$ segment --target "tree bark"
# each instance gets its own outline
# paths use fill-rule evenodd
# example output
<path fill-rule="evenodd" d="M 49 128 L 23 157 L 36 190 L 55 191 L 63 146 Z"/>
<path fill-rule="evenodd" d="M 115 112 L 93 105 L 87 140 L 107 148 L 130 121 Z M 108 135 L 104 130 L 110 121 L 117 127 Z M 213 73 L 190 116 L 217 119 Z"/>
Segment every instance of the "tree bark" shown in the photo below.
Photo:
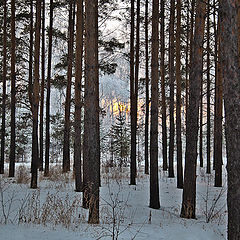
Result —
<path fill-rule="evenodd" d="M 39 170 L 42 171 L 43 171 L 43 159 L 44 149 L 43 142 L 44 131 L 43 126 L 44 122 L 44 97 L 45 79 L 45 0 L 42 0 L 42 46 L 41 67 L 42 82 L 41 83 L 41 89 L 40 108 L 40 134 L 39 138 L 40 140 L 39 147 L 40 151 L 39 156 Z"/>
<path fill-rule="evenodd" d="M 9 171 L 9 177 L 14 177 L 15 175 L 15 162 L 16 142 L 16 131 L 15 133 L 16 123 L 15 115 L 16 109 L 16 72 L 15 68 L 16 62 L 16 55 L 15 51 L 16 47 L 15 24 L 15 0 L 11 0 L 11 124 L 10 122 L 11 130 L 10 150 L 10 154 L 9 158 L 10 162 Z"/>
<path fill-rule="evenodd" d="M 89 210 L 89 217 L 88 222 L 92 224 L 99 224 L 99 201 L 100 169 L 100 148 L 99 125 L 99 86 L 98 59 L 98 0 L 88 0 L 85 2 L 86 10 L 86 36 L 85 40 L 86 44 L 85 67 L 85 99 L 84 103 L 85 108 L 84 129 L 84 146 L 83 150 L 84 162 L 84 170 L 88 170 L 83 172 L 84 182 L 85 186 L 84 191 L 84 197 L 85 201 L 88 200 Z"/>
<path fill-rule="evenodd" d="M 36 13 L 35 34 L 35 42 L 34 47 L 35 45 L 34 58 L 34 76 L 32 102 L 33 123 L 32 138 L 32 151 L 31 174 L 32 172 L 31 181 L 31 188 L 37 188 L 38 167 L 39 163 L 39 159 L 38 138 L 38 121 L 39 99 L 39 76 L 40 54 L 40 41 L 41 19 L 41 0 L 37 0 L 36 3 Z"/>
<path fill-rule="evenodd" d="M 131 0 L 131 23 L 130 44 L 130 102 L 131 126 L 131 152 L 130 159 L 131 157 L 130 170 L 130 185 L 135 185 L 136 183 L 136 113 L 135 115 L 136 109 L 135 111 L 136 106 L 135 101 L 136 103 L 136 97 L 135 90 L 136 92 L 135 86 L 136 88 L 134 72 L 134 26 L 135 26 L 134 22 L 135 18 L 134 7 L 134 0 Z"/>
<path fill-rule="evenodd" d="M 235 240 L 240 239 L 240 207 L 239 203 L 240 199 L 240 188 L 239 190 L 240 180 L 239 176 L 240 172 L 240 163 L 239 159 L 240 153 L 240 110 L 240 85 L 239 54 L 238 37 L 239 39 L 238 22 L 238 16 L 239 0 L 220 0 L 220 21 L 221 31 L 220 35 L 221 43 L 221 59 L 223 74 L 223 83 L 225 115 L 225 123 L 227 154 L 228 189 L 227 197 L 228 213 L 228 240 Z"/>
<path fill-rule="evenodd" d="M 5 152 L 5 145 L 6 129 L 5 131 L 6 125 L 6 87 L 7 67 L 7 0 L 4 0 L 4 7 L 3 5 L 4 10 L 4 14 L 3 33 L 3 60 L 2 67 L 3 71 L 2 80 L 3 84 L 2 97 L 2 116 L 1 135 L 1 150 L 0 169 L 0 174 L 3 174 L 4 172 Z"/>
<path fill-rule="evenodd" d="M 74 155 L 75 177 L 75 188 L 77 192 L 82 191 L 82 181 L 81 160 L 81 128 L 82 120 L 81 122 L 82 110 L 82 95 L 81 97 L 82 91 L 82 69 L 83 47 L 83 33 L 84 29 L 83 12 L 83 0 L 79 0 L 78 2 L 77 0 L 77 15 L 76 38 L 76 56 L 75 89 L 75 132 L 74 151 Z"/>
<path fill-rule="evenodd" d="M 184 182 L 181 213 L 180 217 L 187 218 L 195 218 L 196 200 L 196 174 L 197 152 L 197 148 L 199 116 L 200 91 L 201 85 L 203 62 L 203 47 L 204 31 L 205 23 L 206 1 L 199 0 L 197 1 L 196 14 L 195 27 L 193 45 L 192 60 L 190 68 L 189 91 L 189 106 L 187 114 L 186 144 L 185 165 Z"/>
<path fill-rule="evenodd" d="M 176 41 L 176 74 L 177 90 L 177 94 L 176 115 L 176 125 L 177 145 L 177 188 L 183 188 L 183 175 L 182 156 L 182 139 L 181 132 L 182 134 L 181 123 L 181 105 L 182 107 L 181 100 L 181 86 L 182 82 L 181 73 L 181 0 L 177 0 L 177 20 Z"/>
<path fill-rule="evenodd" d="M 46 106 L 46 129 L 45 156 L 45 164 L 44 175 L 47 176 L 49 175 L 49 160 L 50 140 L 50 105 L 51 85 L 51 69 L 52 63 L 51 65 L 52 57 L 52 45 L 53 25 L 53 0 L 50 0 L 50 7 L 49 26 L 49 31 L 48 54 L 48 58 L 47 77 L 47 87 Z"/>
<path fill-rule="evenodd" d="M 148 0 L 146 0 L 145 7 L 145 52 L 146 56 L 145 57 L 146 61 L 145 66 L 145 74 L 146 92 L 146 104 L 145 123 L 145 174 L 149 174 L 149 148 L 148 150 L 149 144 L 149 47 L 148 40 L 149 42 L 148 35 Z"/>
<path fill-rule="evenodd" d="M 166 110 L 166 103 L 165 84 L 165 0 L 161 0 L 161 36 L 160 40 L 161 50 L 161 62 L 160 64 L 161 84 L 162 108 L 162 145 L 163 165 L 163 170 L 166 171 L 167 171 L 168 164 L 167 163 L 167 132 L 166 117 L 167 119 Z"/>
<path fill-rule="evenodd" d="M 170 116 L 170 122 L 169 151 L 169 162 L 168 177 L 173 178 L 174 176 L 174 137 L 175 133 L 174 114 L 174 77 L 175 79 L 174 72 L 174 32 L 175 12 L 175 0 L 171 0 L 170 12 L 170 16 L 169 37 L 169 71 L 170 91 L 170 110 L 169 108 Z"/>
<path fill-rule="evenodd" d="M 159 75 L 158 71 L 159 63 L 158 65 L 159 58 L 158 60 L 159 54 L 159 0 L 153 0 L 152 19 L 152 51 L 151 74 L 151 117 L 150 140 L 150 208 L 158 209 L 160 208 L 159 191 L 158 168 L 158 109 L 158 87 Z"/>
<path fill-rule="evenodd" d="M 70 116 L 71 100 L 71 96 L 72 76 L 73 55 L 74 35 L 74 17 L 75 13 L 73 5 L 75 4 L 73 0 L 69 0 L 69 16 L 68 45 L 68 60 L 67 81 L 66 97 L 65 106 L 65 116 L 64 133 L 63 154 L 63 173 L 70 171 L 70 120 Z"/>

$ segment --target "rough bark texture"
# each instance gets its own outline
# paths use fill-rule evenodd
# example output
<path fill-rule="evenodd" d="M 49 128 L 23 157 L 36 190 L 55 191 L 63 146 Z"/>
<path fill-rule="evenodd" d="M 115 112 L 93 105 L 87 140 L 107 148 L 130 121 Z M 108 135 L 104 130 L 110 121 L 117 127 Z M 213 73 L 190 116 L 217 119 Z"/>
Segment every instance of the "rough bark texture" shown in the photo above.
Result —
<path fill-rule="evenodd" d="M 15 25 L 15 0 L 11 0 L 11 124 L 10 122 L 11 130 L 10 150 L 10 154 L 9 158 L 10 162 L 9 171 L 9 177 L 14 177 L 15 173 L 15 161 L 16 141 L 16 135 L 15 131 L 16 125 L 15 118 L 16 98 L 16 73 L 15 69 L 16 59 L 16 55 L 15 50 L 16 46 Z"/>
<path fill-rule="evenodd" d="M 182 81 L 181 74 L 181 0 L 177 0 L 177 20 L 176 41 L 176 72 L 177 92 L 176 115 L 176 125 L 177 145 L 177 188 L 183 188 L 183 175 L 182 156 L 182 142 L 181 131 L 182 133 L 181 126 L 181 105 L 182 107 L 181 100 L 181 85 Z"/>
<path fill-rule="evenodd" d="M 65 114 L 64 133 L 63 154 L 63 171 L 64 173 L 70 171 L 70 117 L 71 97 L 72 76 L 73 55 L 74 32 L 74 25 L 73 0 L 69 0 L 69 19 L 68 40 L 68 60 L 67 81 L 66 97 L 65 106 Z"/>
<path fill-rule="evenodd" d="M 151 117 L 150 140 L 150 207 L 156 209 L 160 208 L 159 191 L 158 168 L 158 85 L 159 75 L 158 71 L 159 63 L 158 65 L 159 47 L 159 0 L 153 0 L 153 5 L 152 14 L 153 18 L 152 25 L 152 51 L 151 74 Z"/>
<path fill-rule="evenodd" d="M 210 99 L 211 95 L 210 88 L 211 84 L 210 77 L 210 15 L 209 17 L 210 11 L 210 5 L 209 7 L 210 1 L 208 0 L 208 5 L 207 12 L 208 10 L 207 27 L 207 162 L 208 164 L 206 165 L 210 165 L 211 144 L 211 104 Z M 215 22 L 215 11 L 214 13 L 214 24 Z M 217 51 L 214 53 L 217 54 Z M 203 167 L 202 165 L 201 167 Z M 214 25 L 215 27 L 215 24 Z"/>
<path fill-rule="evenodd" d="M 146 58 L 145 67 L 145 72 L 146 90 L 146 104 L 145 123 L 145 174 L 149 174 L 149 132 L 149 56 L 148 31 L 148 0 L 146 0 L 145 7 L 145 55 L 146 53 L 145 60 Z"/>
<path fill-rule="evenodd" d="M 42 78 L 41 85 L 40 112 L 40 127 L 39 132 L 40 130 L 39 137 L 39 170 L 42 171 L 43 171 L 43 163 L 44 147 L 43 142 L 44 142 L 43 138 L 44 134 L 44 130 L 43 126 L 44 122 L 44 97 L 45 79 L 45 0 L 42 0 L 42 43 L 42 47 L 41 52 L 42 50 L 41 63 L 41 76 Z"/>
<path fill-rule="evenodd" d="M 228 211 L 228 240 L 236 240 L 240 239 L 240 207 L 239 203 L 240 199 L 240 187 L 239 189 L 240 181 L 240 163 L 239 159 L 240 153 L 240 90 L 240 80 L 239 57 L 238 38 L 239 34 L 238 29 L 238 8 L 239 0 L 220 0 L 220 15 L 221 37 L 221 58 L 223 73 L 223 80 L 224 102 L 226 122 L 226 134 L 227 156 L 228 187 L 227 199 Z"/>
<path fill-rule="evenodd" d="M 39 160 L 38 139 L 38 121 L 39 99 L 39 76 L 40 54 L 40 41 L 41 19 L 41 0 L 37 0 L 36 3 L 36 13 L 35 34 L 35 42 L 34 47 L 35 45 L 34 58 L 34 74 L 33 91 L 32 100 L 33 98 L 32 106 L 33 120 L 32 141 L 32 151 L 31 174 L 32 172 L 31 181 L 31 188 L 37 188 L 37 184 L 38 168 Z"/>
<path fill-rule="evenodd" d="M 215 127 L 214 138 L 215 136 L 214 143 L 214 155 L 215 181 L 215 187 L 222 187 L 222 166 L 223 162 L 222 155 L 222 119 L 223 111 L 222 113 L 223 107 L 223 85 L 222 72 L 221 55 L 220 57 L 221 51 L 221 38 L 219 38 L 218 41 L 218 49 L 217 53 L 218 57 L 217 69 L 217 73 L 215 87 L 216 85 L 215 94 L 215 123 Z M 221 32 L 221 27 L 219 23 L 219 29 Z"/>
<path fill-rule="evenodd" d="M 165 84 L 165 15 L 165 0 L 161 0 L 161 35 L 160 39 L 161 51 L 161 61 L 160 65 L 161 83 L 161 87 L 162 105 L 161 103 L 162 109 L 162 146 L 163 166 L 163 170 L 166 171 L 167 171 L 168 164 L 167 163 L 167 132 L 166 117 L 167 119 L 166 110 L 166 103 Z"/>
<path fill-rule="evenodd" d="M 85 67 L 85 99 L 84 103 L 85 108 L 84 129 L 84 146 L 83 150 L 84 162 L 84 170 L 88 170 L 83 173 L 85 187 L 84 192 L 84 198 L 88 200 L 89 210 L 89 217 L 88 222 L 94 224 L 99 223 L 99 201 L 100 169 L 100 153 L 99 120 L 99 94 L 98 59 L 98 0 L 88 0 L 85 2 L 86 10 L 86 44 Z"/>
<path fill-rule="evenodd" d="M 6 129 L 5 131 L 6 125 L 6 85 L 7 65 L 7 2 L 8 1 L 4 0 L 3 6 L 4 10 L 4 14 L 3 33 L 3 58 L 2 67 L 3 71 L 2 76 L 2 82 L 3 86 L 2 95 L 2 115 L 1 134 L 1 149 L 0 168 L 0 174 L 3 174 L 4 172 L 5 152 L 5 141 Z"/>
<path fill-rule="evenodd" d="M 49 175 L 49 160 L 50 140 L 50 104 L 51 84 L 51 73 L 52 49 L 52 43 L 53 23 L 53 0 L 50 0 L 50 7 L 49 26 L 49 30 L 48 53 L 48 60 L 47 79 L 47 87 L 46 106 L 46 129 L 45 156 L 45 164 L 44 175 L 47 176 Z"/>
<path fill-rule="evenodd" d="M 135 111 L 135 100 L 136 102 L 135 97 L 136 97 L 135 92 L 135 87 L 134 66 L 134 25 L 135 27 L 134 21 L 135 17 L 133 16 L 135 15 L 134 10 L 134 0 L 131 0 L 131 23 L 130 44 L 130 103 L 131 107 L 130 105 L 131 112 L 130 110 L 131 118 L 131 152 L 130 159 L 131 157 L 130 172 L 130 184 L 135 186 L 136 182 L 136 121 L 135 116 L 136 118 Z"/>
<path fill-rule="evenodd" d="M 77 192 L 82 191 L 82 182 L 81 159 L 81 126 L 82 99 L 81 93 L 82 85 L 82 69 L 83 47 L 83 31 L 84 27 L 83 16 L 83 2 L 84 1 L 81 0 L 77 1 L 77 15 L 76 38 L 76 57 L 75 90 L 75 131 L 74 152 L 74 156 L 75 178 L 75 189 Z"/>
<path fill-rule="evenodd" d="M 169 71 L 170 91 L 170 110 L 169 108 L 170 116 L 170 123 L 169 144 L 169 163 L 168 176 L 171 178 L 175 177 L 174 176 L 174 137 L 175 133 L 174 114 L 174 83 L 175 79 L 174 72 L 174 31 L 175 11 L 175 0 L 171 0 L 170 15 L 169 39 Z"/>
<path fill-rule="evenodd" d="M 185 165 L 184 183 L 183 192 L 181 213 L 181 217 L 186 218 L 195 218 L 196 198 L 196 174 L 197 152 L 197 146 L 198 134 L 200 93 L 202 73 L 203 61 L 203 49 L 204 29 L 205 23 L 206 1 L 199 0 L 197 1 L 196 14 L 195 27 L 193 45 L 192 60 L 190 68 L 189 95 L 189 106 L 187 114 L 186 144 Z"/>

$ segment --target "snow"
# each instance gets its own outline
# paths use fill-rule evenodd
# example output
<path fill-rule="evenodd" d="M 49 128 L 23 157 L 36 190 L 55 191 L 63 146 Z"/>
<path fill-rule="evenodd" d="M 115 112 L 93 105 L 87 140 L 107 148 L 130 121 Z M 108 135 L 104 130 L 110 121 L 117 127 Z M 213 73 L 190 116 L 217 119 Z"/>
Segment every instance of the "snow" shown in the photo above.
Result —
<path fill-rule="evenodd" d="M 205 176 L 202 171 L 198 170 L 197 185 L 197 219 L 193 220 L 179 218 L 181 204 L 182 190 L 176 188 L 176 179 L 169 179 L 166 172 L 159 170 L 160 182 L 160 200 L 161 208 L 158 210 L 148 208 L 149 200 L 149 177 L 139 172 L 136 186 L 129 185 L 128 178 L 128 168 L 121 170 L 117 169 L 110 169 L 109 173 L 104 172 L 102 175 L 102 186 L 100 190 L 101 224 L 93 226 L 87 224 L 87 210 L 80 207 L 81 197 L 81 193 L 74 192 L 74 182 L 71 174 L 66 176 L 61 180 L 53 181 L 47 180 L 40 176 L 39 190 L 33 190 L 29 189 L 29 184 L 17 184 L 15 179 L 8 179 L 2 176 L 1 179 L 1 186 L 6 191 L 3 191 L 5 207 L 10 203 L 9 199 L 13 196 L 13 201 L 7 225 L 2 222 L 0 226 L 0 235 L 5 240 L 20 240 L 31 239 L 35 240 L 46 239 L 56 240 L 81 239 L 85 240 L 92 239 L 112 239 L 111 235 L 113 226 L 113 217 L 112 210 L 115 209 L 115 220 L 116 224 L 115 231 L 120 225 L 119 230 L 124 232 L 119 235 L 118 239 L 134 239 L 173 240 L 177 239 L 190 240 L 205 240 L 209 239 L 213 240 L 226 239 L 226 221 L 227 217 L 226 206 L 226 192 L 224 186 L 221 196 L 214 209 L 214 212 L 220 211 L 209 223 L 206 223 L 206 204 L 209 210 L 214 201 L 221 191 L 221 188 L 213 188 L 214 179 L 213 175 Z M 63 203 L 67 196 L 70 202 L 75 199 L 79 200 L 76 212 L 76 216 L 82 216 L 77 222 L 73 217 L 73 223 L 67 228 L 60 224 L 47 223 L 45 227 L 43 224 L 23 223 L 18 224 L 18 211 L 26 196 L 32 196 L 33 193 L 38 193 L 41 207 L 46 200 L 48 194 L 55 196 L 58 202 L 62 199 Z M 3 220 L 2 205 L 0 208 L 0 219 Z"/>

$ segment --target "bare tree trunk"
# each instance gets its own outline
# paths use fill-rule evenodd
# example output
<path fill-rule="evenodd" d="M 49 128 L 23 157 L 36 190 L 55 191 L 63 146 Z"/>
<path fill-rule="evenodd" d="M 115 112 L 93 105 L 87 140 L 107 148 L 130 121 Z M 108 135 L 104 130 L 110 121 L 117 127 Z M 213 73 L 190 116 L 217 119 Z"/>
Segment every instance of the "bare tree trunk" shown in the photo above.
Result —
<path fill-rule="evenodd" d="M 149 148 L 148 150 L 149 144 L 149 56 L 148 31 L 148 0 L 146 0 L 145 7 L 145 52 L 146 56 L 145 57 L 146 61 L 145 66 L 145 72 L 146 90 L 146 104 L 145 123 L 145 174 L 149 174 Z"/>
<path fill-rule="evenodd" d="M 240 239 L 240 207 L 239 203 L 240 199 L 240 192 L 239 190 L 240 180 L 239 176 L 240 164 L 239 158 L 240 154 L 240 111 L 240 85 L 239 78 L 240 80 L 239 59 L 239 49 L 238 42 L 239 38 L 238 19 L 239 0 L 220 0 L 220 6 L 221 46 L 221 58 L 223 74 L 223 84 L 225 112 L 226 122 L 225 120 L 226 132 L 227 160 L 228 184 L 227 204 L 228 206 L 228 240 L 235 240 Z"/>
<path fill-rule="evenodd" d="M 40 151 L 39 156 L 39 170 L 42 171 L 43 171 L 43 156 L 44 152 L 43 139 L 44 131 L 43 127 L 44 121 L 43 123 L 44 117 L 44 96 L 45 78 L 45 0 L 42 0 L 42 60 L 41 58 L 42 62 L 41 61 L 42 67 L 41 71 L 42 73 L 41 91 L 40 110 L 40 137 L 39 135 L 40 140 L 39 147 Z"/>
<path fill-rule="evenodd" d="M 171 0 L 170 12 L 170 16 L 169 37 L 169 71 L 170 91 L 170 111 L 169 109 L 170 115 L 170 134 L 169 139 L 170 137 L 169 144 L 169 166 L 168 173 L 170 178 L 174 178 L 174 137 L 175 133 L 174 114 L 174 77 L 175 79 L 174 72 L 174 32 L 175 12 L 175 0 Z"/>
<path fill-rule="evenodd" d="M 181 73 L 181 0 L 177 0 L 177 20 L 176 41 L 176 74 L 177 90 L 177 94 L 176 115 L 176 125 L 177 145 L 177 188 L 183 188 L 183 175 L 182 156 L 182 140 L 181 131 L 182 133 L 181 124 L 181 105 L 182 107 L 181 100 L 181 86 L 182 82 Z"/>
<path fill-rule="evenodd" d="M 37 0 L 36 3 L 36 16 L 35 33 L 34 64 L 34 76 L 32 102 L 33 123 L 32 140 L 32 151 L 31 174 L 32 172 L 31 181 L 31 188 L 37 188 L 38 167 L 39 161 L 38 139 L 38 121 L 39 99 L 39 76 L 40 54 L 40 41 L 41 19 L 41 0 Z"/>
<path fill-rule="evenodd" d="M 189 106 L 187 114 L 186 146 L 185 163 L 185 167 L 184 182 L 182 202 L 181 217 L 186 218 L 195 218 L 196 200 L 196 172 L 197 154 L 197 150 L 199 115 L 199 110 L 201 81 L 202 77 L 203 57 L 203 44 L 204 34 L 205 20 L 206 4 L 206 0 L 197 0 L 196 15 L 194 36 L 193 45 L 192 59 L 190 69 L 189 102 Z"/>
<path fill-rule="evenodd" d="M 209 14 L 210 10 L 210 1 L 208 0 L 208 5 L 207 9 L 208 13 L 207 24 L 207 162 L 209 166 L 211 165 L 211 124 L 211 104 L 210 100 L 211 94 L 210 89 L 211 85 L 210 76 L 210 18 Z M 214 29 L 215 27 L 215 12 L 216 10 L 214 8 Z M 216 55 L 217 53 L 217 49 L 215 53 Z M 208 168 L 207 170 L 209 170 Z"/>
<path fill-rule="evenodd" d="M 189 49 L 190 49 L 189 45 L 190 33 L 190 29 L 189 24 L 190 26 L 189 14 L 190 10 L 188 9 L 190 8 L 189 4 L 189 0 L 187 0 L 187 16 L 186 23 L 187 27 L 186 32 L 187 30 L 186 49 L 186 57 L 185 59 L 186 63 L 185 80 L 185 125 L 186 123 L 186 119 L 188 104 L 188 98 L 189 80 Z"/>
<path fill-rule="evenodd" d="M 131 113 L 130 111 L 131 117 L 131 154 L 130 175 L 130 184 L 135 186 L 136 182 L 136 121 L 135 116 L 136 118 L 135 111 L 135 106 L 136 106 L 135 102 L 136 102 L 135 98 L 136 96 L 135 91 L 135 87 L 134 66 L 134 18 L 135 20 L 134 14 L 135 16 L 134 9 L 134 0 L 131 0 L 131 22 L 130 51 L 130 105 Z"/>
<path fill-rule="evenodd" d="M 99 196 L 100 174 L 100 148 L 99 125 L 99 84 L 98 61 L 98 0 L 88 0 L 85 2 L 86 10 L 86 38 L 85 73 L 85 99 L 84 104 L 85 108 L 84 129 L 84 146 L 83 150 L 84 162 L 84 168 L 88 170 L 82 174 L 84 174 L 84 184 L 85 182 L 84 197 L 85 201 L 88 200 L 89 210 L 89 215 L 88 222 L 92 224 L 99 224 Z"/>
<path fill-rule="evenodd" d="M 46 106 L 46 133 L 45 152 L 45 164 L 44 175 L 47 176 L 49 175 L 49 160 L 50 140 L 50 104 L 51 84 L 51 73 L 52 49 L 52 44 L 53 24 L 53 0 L 50 0 L 50 7 L 49 26 L 49 31 L 48 54 L 48 60 L 47 79 L 47 87 Z"/>
<path fill-rule="evenodd" d="M 3 33 L 3 60 L 2 67 L 3 71 L 2 80 L 3 84 L 2 97 L 2 116 L 1 135 L 1 150 L 0 169 L 0 174 L 3 174 L 4 172 L 5 152 L 5 145 L 6 129 L 5 131 L 6 125 L 6 85 L 7 65 L 7 0 L 4 0 L 4 14 Z"/>
<path fill-rule="evenodd" d="M 82 69 L 83 47 L 83 33 L 84 29 L 83 10 L 83 0 L 79 0 L 81 1 L 77 1 L 77 15 L 76 38 L 76 57 L 75 90 L 75 132 L 74 151 L 74 155 L 75 177 L 75 188 L 77 192 L 82 191 L 82 181 L 81 160 L 81 126 L 82 122 L 81 119 L 82 113 L 81 115 L 82 109 L 82 98 L 81 94 L 82 90 Z"/>
<path fill-rule="evenodd" d="M 203 165 L 203 79 L 201 79 L 200 96 L 200 115 L 199 119 L 200 121 L 199 126 L 200 130 L 199 137 L 199 153 L 200 167 L 204 166 Z"/>
<path fill-rule="evenodd" d="M 215 137 L 214 144 L 215 142 L 214 149 L 214 154 L 215 160 L 214 158 L 215 166 L 215 187 L 222 187 L 222 166 L 223 162 L 222 157 L 222 118 L 223 112 L 222 114 L 223 106 L 223 78 L 221 54 L 221 39 L 219 36 L 218 41 L 218 50 L 216 54 L 218 55 L 217 71 L 216 82 L 216 87 L 215 91 L 216 95 L 215 101 L 216 99 L 215 106 Z M 219 21 L 219 30 L 221 30 L 221 26 Z"/>
<path fill-rule="evenodd" d="M 11 0 L 11 125 L 11 131 L 10 150 L 10 154 L 9 158 L 10 162 L 9 171 L 9 177 L 14 177 L 15 173 L 15 161 L 16 141 L 16 135 L 15 131 L 16 125 L 15 119 L 16 103 L 16 73 L 15 69 L 16 61 L 16 55 L 15 50 L 16 46 L 15 25 L 15 0 Z"/>
<path fill-rule="evenodd" d="M 72 76 L 72 72 L 73 54 L 74 34 L 74 25 L 73 0 L 69 0 L 69 23 L 68 50 L 68 61 L 67 82 L 66 98 L 65 105 L 65 115 L 64 134 L 63 155 L 63 171 L 64 173 L 70 171 L 70 116 L 71 98 L 71 94 Z"/>
<path fill-rule="evenodd" d="M 151 117 L 150 140 L 150 208 L 158 209 L 160 208 L 159 191 L 158 168 L 158 108 L 158 87 L 159 75 L 158 71 L 159 63 L 158 65 L 159 49 L 159 0 L 153 0 L 152 19 L 152 47 L 151 78 Z"/>
<path fill-rule="evenodd" d="M 163 170 L 167 172 L 167 134 L 166 117 L 167 119 L 166 112 L 166 103 L 165 84 L 165 15 L 165 0 L 161 0 L 161 35 L 160 39 L 161 49 L 161 61 L 160 66 L 161 80 L 161 84 L 162 108 L 162 145 L 163 165 Z"/>

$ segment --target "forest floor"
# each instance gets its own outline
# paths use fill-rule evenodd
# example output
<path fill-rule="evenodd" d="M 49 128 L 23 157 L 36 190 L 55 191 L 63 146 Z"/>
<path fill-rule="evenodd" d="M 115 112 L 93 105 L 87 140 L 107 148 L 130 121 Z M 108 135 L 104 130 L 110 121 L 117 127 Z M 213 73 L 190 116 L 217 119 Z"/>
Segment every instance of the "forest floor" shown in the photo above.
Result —
<path fill-rule="evenodd" d="M 55 167 L 48 179 L 44 178 L 41 173 L 39 177 L 39 187 L 36 191 L 29 188 L 30 175 L 26 166 L 19 165 L 15 179 L 10 179 L 5 176 L 0 176 L 0 238 L 6 240 L 24 240 L 28 239 L 35 240 L 63 240 L 115 239 L 129 240 L 134 239 L 173 240 L 177 239 L 186 240 L 215 240 L 226 239 L 227 220 L 226 201 L 226 184 L 221 188 L 214 188 L 214 175 L 205 175 L 205 169 L 198 169 L 197 186 L 197 219 L 192 220 L 179 218 L 181 204 L 182 190 L 176 188 L 176 179 L 167 178 L 167 173 L 159 169 L 160 185 L 160 200 L 161 208 L 157 210 L 149 209 L 149 176 L 145 175 L 139 171 L 136 186 L 129 185 L 128 174 L 128 169 L 104 169 L 102 176 L 102 186 L 100 190 L 100 225 L 91 225 L 87 224 L 88 211 L 81 207 L 82 194 L 74 192 L 74 179 L 71 173 L 63 175 L 59 167 Z"/>

